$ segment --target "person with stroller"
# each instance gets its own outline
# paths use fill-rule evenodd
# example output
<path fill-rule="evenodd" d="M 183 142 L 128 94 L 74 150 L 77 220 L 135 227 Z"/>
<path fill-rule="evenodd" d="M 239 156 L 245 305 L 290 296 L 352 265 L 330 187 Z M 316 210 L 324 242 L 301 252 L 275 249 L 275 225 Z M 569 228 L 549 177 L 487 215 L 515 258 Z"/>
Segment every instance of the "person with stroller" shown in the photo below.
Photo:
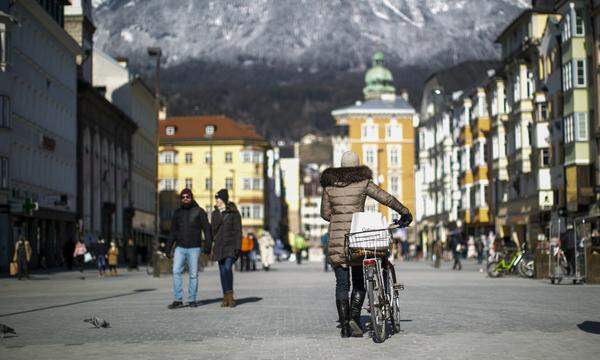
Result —
<path fill-rule="evenodd" d="M 360 166 L 358 154 L 348 151 L 343 154 L 340 168 L 327 168 L 321 175 L 320 182 L 323 189 L 321 208 L 321 217 L 329 223 L 328 261 L 332 264 L 336 279 L 335 295 L 338 314 L 341 327 L 341 337 L 362 337 L 363 333 L 360 322 L 360 316 L 366 292 L 364 284 L 362 260 L 358 259 L 350 259 L 346 256 L 345 245 L 345 235 L 350 231 L 353 213 L 363 212 L 366 198 L 368 196 L 397 212 L 401 216 L 398 222 L 399 226 L 408 226 L 412 221 L 411 211 L 395 198 L 375 184 L 372 180 L 372 171 L 366 166 Z M 352 282 L 352 288 L 351 301 L 348 294 L 350 288 Z"/>

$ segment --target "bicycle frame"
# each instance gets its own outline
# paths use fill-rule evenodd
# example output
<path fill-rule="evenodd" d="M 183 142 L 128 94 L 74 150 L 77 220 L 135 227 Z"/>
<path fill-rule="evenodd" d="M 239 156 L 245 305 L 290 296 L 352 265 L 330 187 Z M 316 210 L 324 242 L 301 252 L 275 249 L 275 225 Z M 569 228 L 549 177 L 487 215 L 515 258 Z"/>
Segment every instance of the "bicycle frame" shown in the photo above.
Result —
<path fill-rule="evenodd" d="M 517 253 L 512 256 L 510 262 L 507 264 L 504 258 L 501 258 L 498 262 L 497 269 L 507 271 L 509 271 L 516 267 L 521 260 L 523 256 L 523 252 L 519 250 Z"/>

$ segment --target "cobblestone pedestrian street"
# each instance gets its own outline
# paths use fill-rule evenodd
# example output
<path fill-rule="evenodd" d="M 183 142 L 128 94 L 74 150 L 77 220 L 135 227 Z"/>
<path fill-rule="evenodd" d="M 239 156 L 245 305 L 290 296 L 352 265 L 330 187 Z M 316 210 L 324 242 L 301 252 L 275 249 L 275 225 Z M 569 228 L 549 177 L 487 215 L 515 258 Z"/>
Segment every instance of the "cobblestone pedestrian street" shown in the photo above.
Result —
<path fill-rule="evenodd" d="M 552 286 L 548 282 L 511 277 L 496 279 L 487 278 L 475 264 L 467 264 L 462 272 L 452 272 L 447 262 L 440 271 L 433 269 L 429 263 L 398 263 L 397 270 L 406 287 L 403 297 L 403 333 L 390 338 L 382 344 L 374 344 L 370 338 L 341 339 L 335 322 L 337 318 L 333 296 L 334 277 L 332 272 L 324 273 L 319 263 L 302 264 L 278 263 L 272 272 L 235 273 L 235 285 L 239 306 L 234 309 L 220 309 L 220 288 L 217 270 L 214 266 L 200 273 L 199 298 L 204 301 L 200 307 L 168 310 L 166 306 L 171 300 L 171 277 L 152 278 L 144 272 L 122 272 L 117 278 L 98 278 L 92 270 L 86 271 L 86 280 L 80 280 L 76 271 L 34 275 L 31 280 L 0 279 L 0 322 L 16 329 L 18 336 L 0 339 L 0 359 L 334 359 L 597 359 L 600 352 L 600 286 L 570 285 Z M 111 322 L 111 329 L 94 329 L 82 321 L 94 313 Z"/>

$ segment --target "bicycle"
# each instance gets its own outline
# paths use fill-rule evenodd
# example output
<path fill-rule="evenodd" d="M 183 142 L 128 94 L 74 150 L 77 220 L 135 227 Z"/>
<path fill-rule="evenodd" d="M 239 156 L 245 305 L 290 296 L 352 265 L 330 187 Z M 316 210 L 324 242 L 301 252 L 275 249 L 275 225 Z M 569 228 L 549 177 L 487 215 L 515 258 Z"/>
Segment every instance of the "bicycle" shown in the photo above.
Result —
<path fill-rule="evenodd" d="M 525 244 L 523 244 L 520 250 L 514 253 L 507 262 L 505 257 L 496 256 L 487 264 L 487 272 L 490 277 L 496 278 L 501 276 L 506 273 L 514 272 L 516 270 L 523 277 L 532 278 L 534 274 L 534 259 L 525 249 Z"/>
<path fill-rule="evenodd" d="M 349 260 L 361 256 L 364 271 L 363 275 L 366 286 L 368 305 L 367 309 L 371 318 L 371 334 L 375 343 L 382 343 L 388 336 L 388 322 L 391 329 L 391 334 L 401 332 L 400 301 L 400 291 L 404 290 L 404 285 L 397 282 L 394 265 L 388 259 L 392 243 L 390 231 L 401 226 L 395 224 L 387 228 L 348 233 L 345 237 Z"/>

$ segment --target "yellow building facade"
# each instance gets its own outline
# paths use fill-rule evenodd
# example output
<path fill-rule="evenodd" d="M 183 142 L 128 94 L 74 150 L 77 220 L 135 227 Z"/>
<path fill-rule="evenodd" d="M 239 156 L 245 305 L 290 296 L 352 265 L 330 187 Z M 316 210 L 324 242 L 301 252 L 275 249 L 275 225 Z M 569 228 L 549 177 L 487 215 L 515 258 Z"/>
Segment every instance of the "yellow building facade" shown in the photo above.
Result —
<path fill-rule="evenodd" d="M 191 189 L 198 204 L 203 208 L 212 210 L 214 203 L 214 194 L 221 189 L 227 189 L 232 202 L 236 204 L 242 216 L 242 224 L 245 232 L 254 231 L 265 226 L 267 199 L 265 195 L 265 153 L 269 146 L 268 142 L 254 131 L 253 127 L 237 123 L 231 119 L 223 116 L 195 116 L 191 117 L 172 117 L 160 122 L 159 192 L 173 191 L 175 195 L 185 188 Z"/>
<path fill-rule="evenodd" d="M 333 111 L 332 114 L 336 120 L 337 125 L 347 127 L 348 147 L 358 154 L 362 164 L 370 167 L 373 172 L 373 181 L 397 198 L 415 214 L 414 147 L 414 132 L 413 123 L 415 111 L 408 102 L 406 96 L 396 96 L 391 72 L 383 66 L 383 56 L 380 52 L 373 55 L 373 67 L 365 74 L 364 102 L 358 101 L 355 105 Z M 396 213 L 384 206 L 379 205 L 373 199 L 368 199 L 365 206 L 365 211 L 380 211 L 390 221 L 397 217 Z"/>

